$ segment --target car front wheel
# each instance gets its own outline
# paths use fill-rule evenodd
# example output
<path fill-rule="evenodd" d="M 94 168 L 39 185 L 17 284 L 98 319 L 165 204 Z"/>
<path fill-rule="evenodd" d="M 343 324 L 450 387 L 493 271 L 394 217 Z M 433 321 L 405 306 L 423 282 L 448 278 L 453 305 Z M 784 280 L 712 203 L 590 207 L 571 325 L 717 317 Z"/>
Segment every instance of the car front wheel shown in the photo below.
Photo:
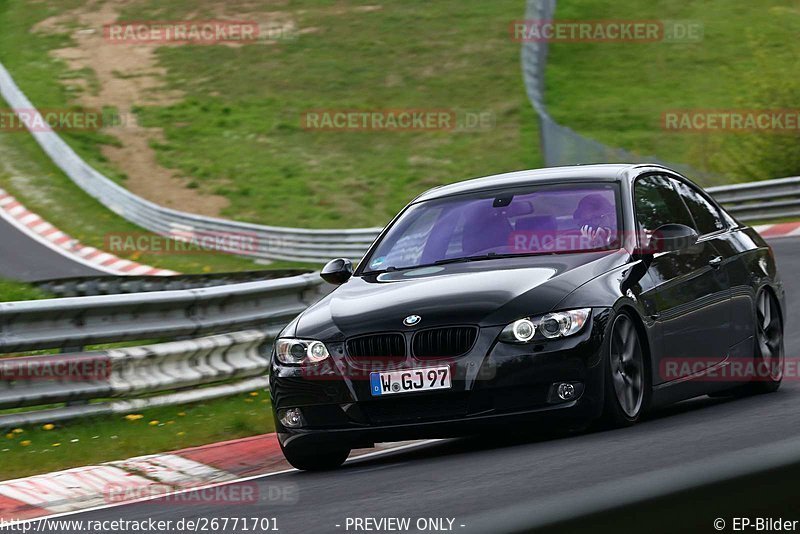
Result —
<path fill-rule="evenodd" d="M 608 426 L 617 427 L 632 425 L 640 419 L 649 397 L 650 382 L 647 371 L 644 353 L 637 329 L 633 319 L 627 311 L 621 311 L 614 318 L 609 330 L 606 366 L 604 421 Z"/>

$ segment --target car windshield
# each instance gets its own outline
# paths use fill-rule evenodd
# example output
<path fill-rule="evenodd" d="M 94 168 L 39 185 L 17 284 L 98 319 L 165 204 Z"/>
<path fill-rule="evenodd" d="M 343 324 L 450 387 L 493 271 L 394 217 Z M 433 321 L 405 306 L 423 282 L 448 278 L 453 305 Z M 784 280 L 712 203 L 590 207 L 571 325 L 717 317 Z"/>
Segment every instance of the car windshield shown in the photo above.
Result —
<path fill-rule="evenodd" d="M 619 248 L 620 240 L 618 222 L 619 206 L 617 185 L 608 183 L 579 183 L 535 186 L 467 195 L 461 195 L 421 202 L 410 206 L 392 226 L 367 259 L 365 273 L 412 268 L 445 263 L 528 255 L 584 252 Z"/>

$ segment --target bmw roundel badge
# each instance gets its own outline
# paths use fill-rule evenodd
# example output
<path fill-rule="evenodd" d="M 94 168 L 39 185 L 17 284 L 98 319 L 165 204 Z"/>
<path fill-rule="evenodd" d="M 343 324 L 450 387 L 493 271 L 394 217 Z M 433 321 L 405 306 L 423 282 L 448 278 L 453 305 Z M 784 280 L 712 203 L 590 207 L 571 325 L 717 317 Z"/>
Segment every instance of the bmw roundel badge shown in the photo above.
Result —
<path fill-rule="evenodd" d="M 414 326 L 420 323 L 422 318 L 418 315 L 410 315 L 403 320 L 403 324 L 406 326 Z"/>

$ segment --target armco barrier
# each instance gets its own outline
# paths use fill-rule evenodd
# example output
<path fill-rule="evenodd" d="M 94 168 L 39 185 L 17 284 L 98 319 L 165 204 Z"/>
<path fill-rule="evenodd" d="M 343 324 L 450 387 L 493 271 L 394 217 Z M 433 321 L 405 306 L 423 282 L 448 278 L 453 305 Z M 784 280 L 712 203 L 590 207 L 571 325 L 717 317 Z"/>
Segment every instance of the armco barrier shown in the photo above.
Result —
<path fill-rule="evenodd" d="M 0 359 L 0 405 L 2 409 L 40 406 L 58 403 L 69 403 L 67 407 L 0 415 L 0 429 L 42 422 L 56 422 L 75 417 L 125 411 L 130 407 L 144 407 L 156 403 L 189 402 L 185 399 L 204 400 L 237 392 L 267 387 L 266 371 L 268 366 L 268 357 L 263 345 L 273 337 L 261 330 L 250 330 L 190 340 L 85 353 Z M 88 369 L 95 373 L 79 376 L 73 372 L 58 373 L 59 363 L 80 363 L 80 369 Z M 137 398 L 143 395 L 173 390 L 184 390 L 191 387 L 191 392 L 164 396 Z M 108 399 L 127 398 L 127 403 Z M 99 399 L 107 401 L 91 404 L 87 402 Z"/>
<path fill-rule="evenodd" d="M 6 358 L 0 358 L 0 409 L 40 406 L 56 403 L 69 403 L 60 408 L 0 415 L 0 427 L 56 421 L 77 417 L 129 411 L 151 406 L 191 402 L 266 387 L 267 345 L 285 325 L 328 290 L 316 272 L 281 279 L 234 284 L 208 288 L 0 303 L 0 354 L 60 348 L 64 354 Z M 171 341 L 131 347 L 83 353 L 83 346 L 154 339 Z M 73 368 L 94 370 L 94 374 L 76 376 Z M 86 364 L 64 370 L 58 363 Z"/>
<path fill-rule="evenodd" d="M 253 326 L 276 332 L 315 300 L 323 288 L 321 279 L 314 273 L 263 282 L 253 282 L 208 288 L 160 292 L 68 298 L 20 302 L 0 303 L 0 352 L 16 352 L 57 348 L 61 349 L 73 347 L 132 340 L 185 337 L 233 331 Z"/>
<path fill-rule="evenodd" d="M 179 274 L 168 276 L 97 276 L 66 278 L 37 282 L 36 286 L 46 292 L 58 297 L 92 296 L 192 289 L 218 286 L 255 281 L 261 281 L 305 274 L 308 270 L 294 269 L 275 269 L 271 270 L 235 272 L 229 273 L 191 274 Z"/>
<path fill-rule="evenodd" d="M 713 195 L 715 199 L 722 203 L 734 216 L 743 221 L 789 218 L 795 218 L 800 216 L 800 176 L 778 179 L 708 188 L 708 192 Z"/>
<path fill-rule="evenodd" d="M 53 161 L 69 178 L 90 195 L 122 217 L 146 229 L 165 236 L 188 237 L 194 234 L 206 235 L 227 234 L 252 236 L 257 246 L 255 250 L 248 250 L 246 255 L 258 258 L 316 262 L 323 262 L 335 257 L 359 258 L 379 232 L 379 228 L 350 229 L 340 230 L 305 229 L 265 226 L 202 216 L 162 207 L 135 195 L 94 169 L 78 156 L 56 132 L 30 129 L 30 133 Z M 34 110 L 34 106 L 15 83 L 4 66 L 0 64 L 0 94 L 12 109 Z M 240 253 L 241 249 L 237 247 L 226 252 Z"/>

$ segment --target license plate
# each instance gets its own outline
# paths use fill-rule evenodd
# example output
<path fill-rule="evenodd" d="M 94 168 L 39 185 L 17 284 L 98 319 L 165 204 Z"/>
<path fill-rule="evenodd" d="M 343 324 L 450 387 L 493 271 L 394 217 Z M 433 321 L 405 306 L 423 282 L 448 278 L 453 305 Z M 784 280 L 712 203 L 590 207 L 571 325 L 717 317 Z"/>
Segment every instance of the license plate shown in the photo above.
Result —
<path fill-rule="evenodd" d="M 370 374 L 371 396 L 380 396 L 451 388 L 450 367 L 436 367 L 434 368 L 426 368 L 402 370 L 387 372 L 374 372 Z"/>

